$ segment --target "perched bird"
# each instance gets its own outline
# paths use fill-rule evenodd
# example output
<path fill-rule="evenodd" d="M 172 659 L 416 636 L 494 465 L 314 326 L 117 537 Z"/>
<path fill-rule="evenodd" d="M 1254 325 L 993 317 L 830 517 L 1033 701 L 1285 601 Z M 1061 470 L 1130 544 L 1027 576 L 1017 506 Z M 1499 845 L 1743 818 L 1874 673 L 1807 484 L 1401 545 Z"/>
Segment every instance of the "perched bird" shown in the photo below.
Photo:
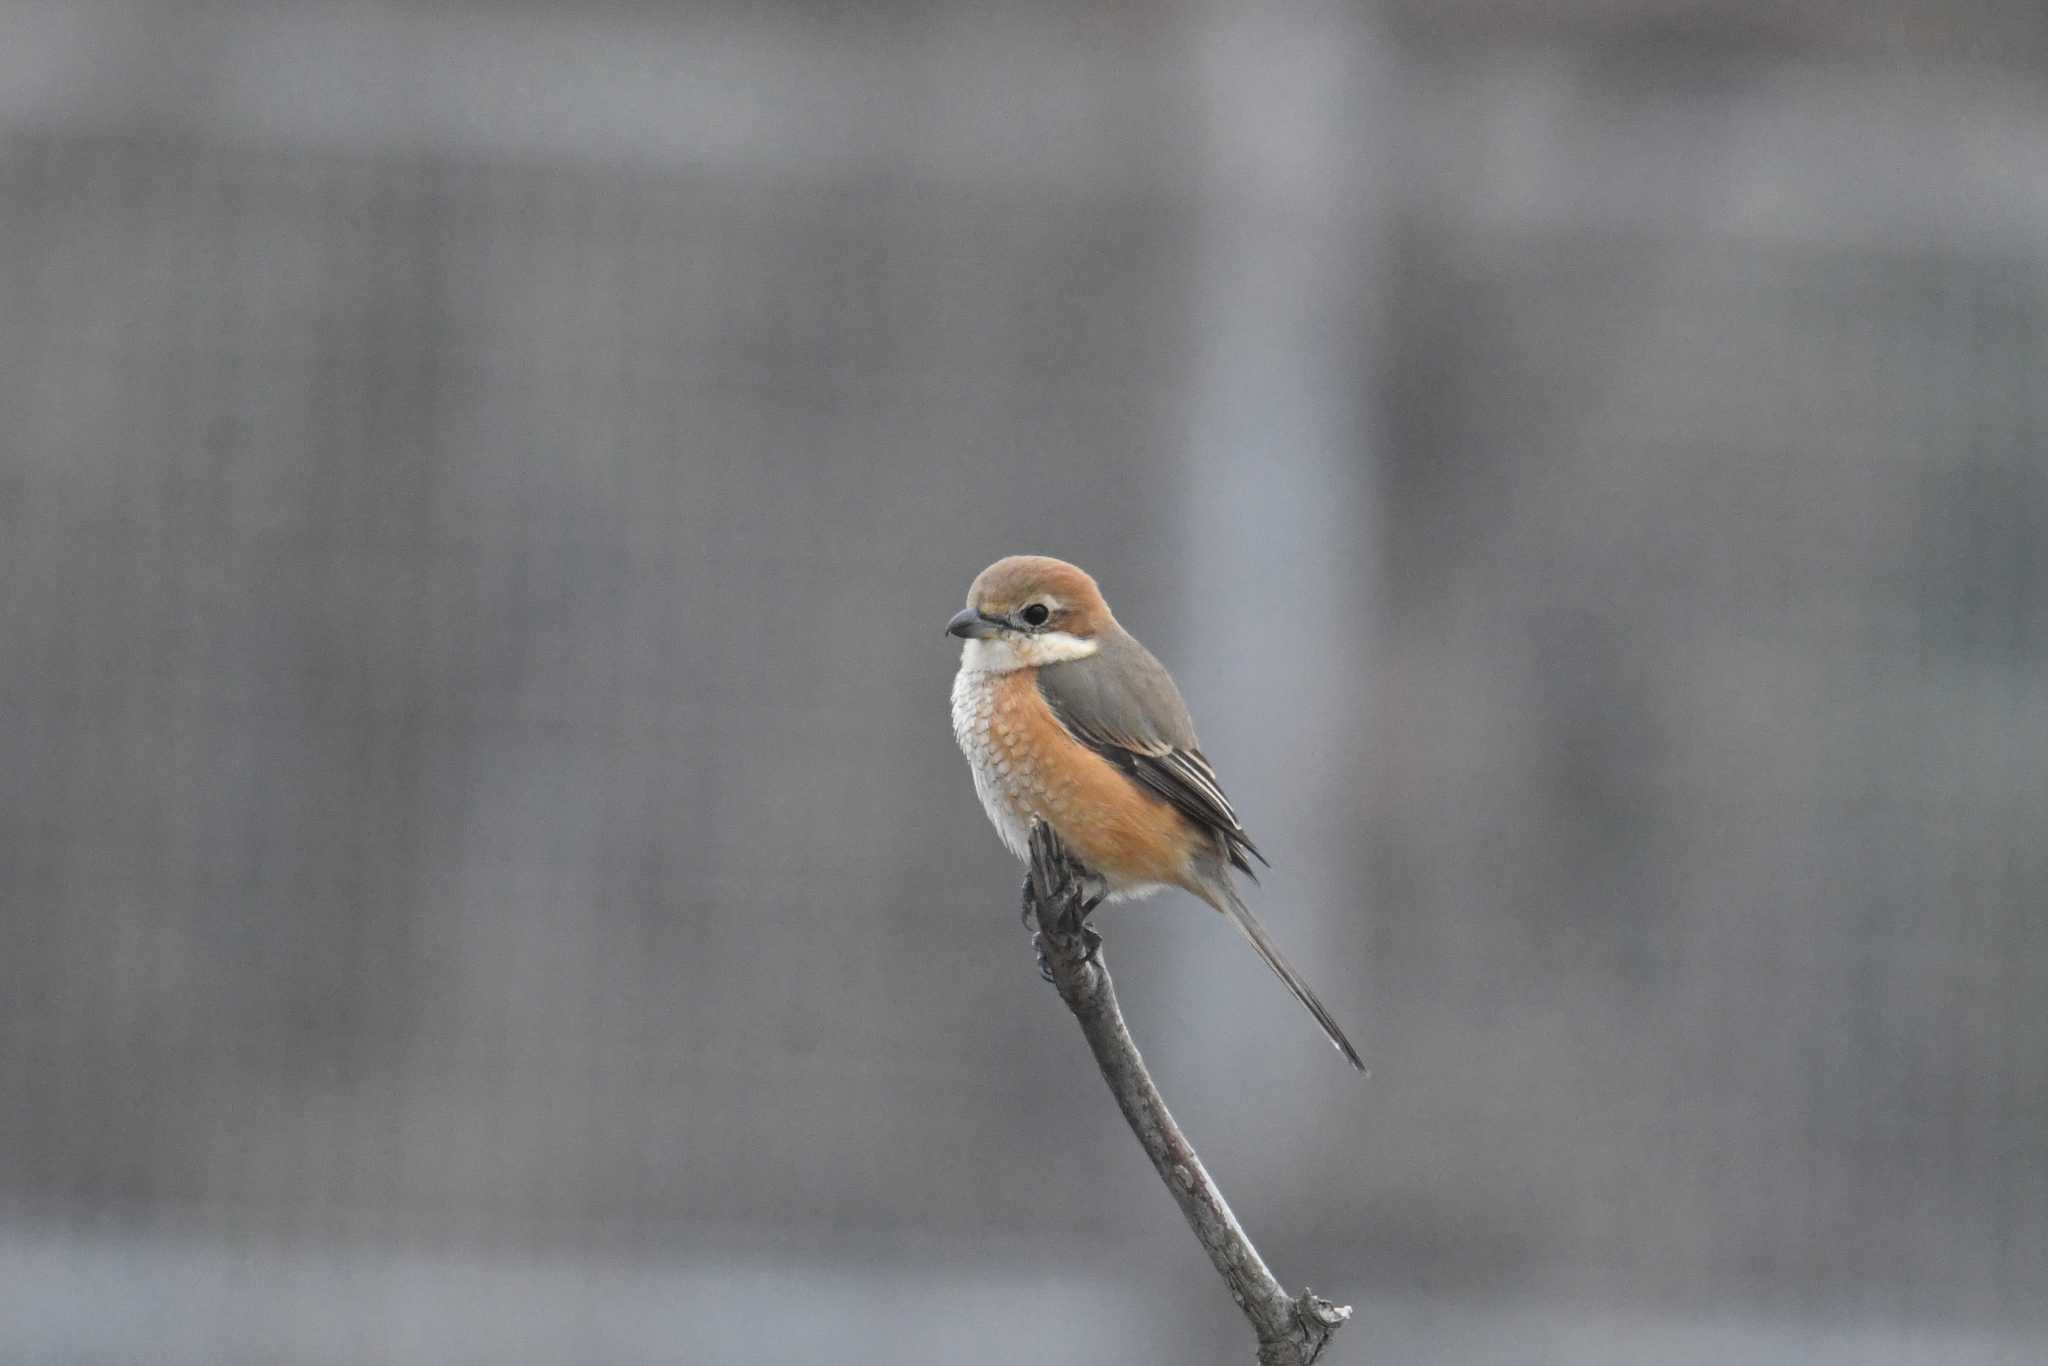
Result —
<path fill-rule="evenodd" d="M 1233 884 L 1231 867 L 1254 877 L 1247 855 L 1264 863 L 1201 750 L 1184 700 L 1164 666 L 1117 622 L 1091 575 L 1049 556 L 1012 556 L 990 565 L 971 584 L 965 608 L 948 621 L 947 633 L 965 640 L 952 692 L 953 727 L 988 817 L 1011 852 L 1028 860 L 1031 824 L 1042 820 L 1099 880 L 1109 900 L 1143 896 L 1167 886 L 1182 887 L 1228 917 L 1306 1008 L 1354 1068 L 1365 1070 L 1358 1054 L 1306 982 L 1281 953 Z"/>

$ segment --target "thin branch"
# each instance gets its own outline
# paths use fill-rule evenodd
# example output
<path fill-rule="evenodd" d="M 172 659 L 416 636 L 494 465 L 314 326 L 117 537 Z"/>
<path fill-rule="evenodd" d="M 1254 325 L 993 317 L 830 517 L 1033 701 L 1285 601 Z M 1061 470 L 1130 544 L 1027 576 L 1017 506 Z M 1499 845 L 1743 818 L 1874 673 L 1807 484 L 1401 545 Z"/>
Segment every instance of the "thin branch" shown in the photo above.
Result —
<path fill-rule="evenodd" d="M 1123 1021 L 1109 973 L 1099 954 L 1100 936 L 1086 925 L 1088 876 L 1046 825 L 1036 824 L 1031 835 L 1031 869 L 1022 892 L 1025 918 L 1035 929 L 1041 965 L 1080 1024 L 1101 1071 L 1130 1126 L 1230 1290 L 1257 1338 L 1259 1366 L 1311 1366 L 1352 1311 L 1306 1291 L 1291 1299 L 1262 1260 L 1167 1109 Z"/>

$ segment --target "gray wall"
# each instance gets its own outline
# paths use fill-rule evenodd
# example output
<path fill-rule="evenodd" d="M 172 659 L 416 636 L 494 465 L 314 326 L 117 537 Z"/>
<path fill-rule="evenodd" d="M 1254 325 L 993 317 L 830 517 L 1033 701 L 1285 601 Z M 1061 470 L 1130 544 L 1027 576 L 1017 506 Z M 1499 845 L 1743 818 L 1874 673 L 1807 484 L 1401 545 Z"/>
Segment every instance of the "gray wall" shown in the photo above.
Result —
<path fill-rule="evenodd" d="M 2048 94 L 2018 45 L 1983 53 L 1945 33 L 1759 29 L 1743 5 L 1707 6 L 1691 28 L 1625 5 L 1575 8 L 1558 24 L 1468 4 L 1440 30 L 1416 7 L 924 13 L 481 4 L 11 5 L 0 99 L 0 1356 L 13 1362 L 1228 1360 L 1242 1331 L 1103 1092 L 1015 922 L 1016 869 L 984 825 L 943 716 L 954 654 L 937 630 L 988 559 L 1034 549 L 1082 561 L 1177 676 L 1273 870 L 1257 900 L 1374 1064 L 1357 1083 L 1227 930 L 1180 896 L 1110 911 L 1108 954 L 1159 1082 L 1280 1273 L 1361 1306 L 1346 1361 L 2023 1361 L 2048 1348 L 2048 551 Z"/>

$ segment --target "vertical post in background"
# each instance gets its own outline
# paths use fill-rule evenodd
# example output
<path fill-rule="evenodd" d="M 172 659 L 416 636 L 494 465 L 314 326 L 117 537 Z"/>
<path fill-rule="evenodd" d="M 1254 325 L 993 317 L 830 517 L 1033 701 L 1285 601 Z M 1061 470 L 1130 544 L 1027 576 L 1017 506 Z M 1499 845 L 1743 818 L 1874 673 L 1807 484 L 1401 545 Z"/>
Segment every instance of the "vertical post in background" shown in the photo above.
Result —
<path fill-rule="evenodd" d="M 1392 140 L 1395 72 L 1353 9 L 1315 2 L 1248 9 L 1216 5 L 1196 31 L 1192 73 L 1200 222 L 1184 442 L 1188 465 L 1177 487 L 1180 582 L 1174 668 L 1190 691 L 1204 742 L 1275 868 L 1252 895 L 1287 948 L 1356 1034 L 1361 994 L 1344 973 L 1363 937 L 1355 918 L 1371 913 L 1357 880 L 1358 774 L 1368 707 L 1374 613 L 1373 292 L 1370 270 Z M 1245 1035 L 1224 1012 L 1198 1012 L 1187 1021 L 1221 1060 L 1209 1085 L 1285 1084 L 1295 1068 L 1250 1069 Z M 1305 1045 L 1294 1061 L 1301 1070 L 1340 1064 Z"/>

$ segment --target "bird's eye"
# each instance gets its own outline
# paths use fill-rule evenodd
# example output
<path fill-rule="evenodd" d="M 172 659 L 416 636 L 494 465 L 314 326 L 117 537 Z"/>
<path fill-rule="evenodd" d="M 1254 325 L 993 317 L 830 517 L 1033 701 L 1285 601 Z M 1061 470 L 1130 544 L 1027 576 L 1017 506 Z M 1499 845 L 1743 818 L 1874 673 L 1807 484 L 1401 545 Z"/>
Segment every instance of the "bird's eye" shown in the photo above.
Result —
<path fill-rule="evenodd" d="M 1040 603 L 1033 603 L 1024 607 L 1019 614 L 1019 619 L 1029 626 L 1036 627 L 1044 625 L 1050 617 L 1050 611 L 1046 606 Z"/>

